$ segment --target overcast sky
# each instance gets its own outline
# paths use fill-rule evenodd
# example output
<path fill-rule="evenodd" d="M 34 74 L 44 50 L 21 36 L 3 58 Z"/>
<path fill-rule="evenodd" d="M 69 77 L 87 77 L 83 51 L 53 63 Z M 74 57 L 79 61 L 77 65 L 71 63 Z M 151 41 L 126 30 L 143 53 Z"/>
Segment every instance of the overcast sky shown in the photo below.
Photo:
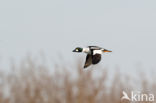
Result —
<path fill-rule="evenodd" d="M 0 55 L 5 59 L 11 57 L 18 58 L 22 58 L 27 52 L 31 52 L 33 55 L 37 55 L 40 50 L 43 50 L 48 57 L 56 61 L 63 60 L 57 55 L 61 54 L 66 62 L 70 62 L 74 63 L 79 56 L 85 59 L 85 54 L 78 54 L 71 52 L 75 47 L 80 46 L 97 45 L 113 51 L 113 52 L 108 54 L 104 54 L 101 63 L 98 65 L 105 66 L 115 66 L 117 65 L 129 71 L 131 68 L 137 64 L 141 64 L 146 69 L 155 68 L 156 66 L 156 11 L 156 0 L 1 0 L 0 3 Z"/>

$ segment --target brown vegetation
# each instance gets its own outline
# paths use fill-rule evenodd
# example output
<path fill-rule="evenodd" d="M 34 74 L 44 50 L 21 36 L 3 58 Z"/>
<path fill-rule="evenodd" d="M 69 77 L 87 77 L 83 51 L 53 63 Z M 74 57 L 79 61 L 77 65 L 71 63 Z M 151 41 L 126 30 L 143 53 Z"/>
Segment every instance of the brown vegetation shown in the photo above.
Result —
<path fill-rule="evenodd" d="M 55 71 L 49 71 L 51 70 L 47 66 L 42 63 L 36 63 L 32 59 L 28 58 L 28 59 L 24 61 L 18 66 L 17 66 L 13 64 L 10 69 L 11 72 L 7 74 L 0 72 L 0 103 L 121 103 L 122 92 L 123 90 L 127 92 L 129 94 L 131 90 L 135 90 L 136 86 L 141 85 L 140 90 L 145 93 L 145 92 L 149 92 L 156 93 L 156 81 L 151 83 L 150 84 L 146 78 L 138 77 L 139 80 L 141 80 L 137 82 L 130 77 L 132 76 L 125 76 L 118 72 L 117 72 L 113 75 L 109 76 L 110 73 L 108 73 L 107 69 L 99 68 L 94 69 L 94 68 L 89 69 L 85 70 L 79 66 L 82 64 L 79 64 L 72 69 L 66 69 L 68 68 L 61 66 L 63 67 L 56 66 L 53 68 L 51 68 Z M 110 77 L 113 77 L 113 79 L 110 79 Z M 139 102 L 142 103 L 146 103 L 144 102 Z"/>

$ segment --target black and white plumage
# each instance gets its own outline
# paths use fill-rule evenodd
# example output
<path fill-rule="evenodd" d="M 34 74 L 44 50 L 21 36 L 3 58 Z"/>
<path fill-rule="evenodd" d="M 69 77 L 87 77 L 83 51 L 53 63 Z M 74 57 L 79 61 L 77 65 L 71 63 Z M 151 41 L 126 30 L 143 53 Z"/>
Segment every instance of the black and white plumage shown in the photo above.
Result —
<path fill-rule="evenodd" d="M 102 48 L 98 46 L 87 46 L 89 47 L 85 48 L 78 47 L 73 50 L 73 52 L 82 52 L 87 53 L 86 60 L 84 66 L 84 68 L 86 68 L 92 64 L 94 65 L 95 64 L 99 63 L 101 60 L 101 54 L 105 52 L 112 52 L 112 51 Z"/>

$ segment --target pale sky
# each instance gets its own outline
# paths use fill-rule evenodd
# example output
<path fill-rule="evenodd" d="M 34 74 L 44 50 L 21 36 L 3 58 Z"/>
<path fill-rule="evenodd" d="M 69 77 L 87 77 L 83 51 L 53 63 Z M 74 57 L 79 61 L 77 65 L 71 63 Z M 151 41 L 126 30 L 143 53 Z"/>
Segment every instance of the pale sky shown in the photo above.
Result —
<path fill-rule="evenodd" d="M 20 58 L 26 55 L 27 52 L 31 52 L 33 56 L 39 54 L 40 49 L 44 51 L 46 56 L 51 59 L 52 58 L 55 62 L 60 60 L 59 54 L 61 54 L 65 62 L 74 63 L 80 55 L 84 62 L 85 56 L 84 54 L 76 54 L 71 51 L 76 47 L 79 46 L 97 45 L 113 51 L 113 52 L 108 54 L 104 54 L 101 62 L 99 65 L 104 67 L 106 66 L 113 67 L 117 65 L 124 69 L 128 72 L 137 64 L 141 64 L 144 68 L 144 70 L 148 70 L 151 68 L 156 68 L 156 26 L 156 0 L 0 0 L 0 54 L 2 58 L 5 62 L 9 57 Z"/>

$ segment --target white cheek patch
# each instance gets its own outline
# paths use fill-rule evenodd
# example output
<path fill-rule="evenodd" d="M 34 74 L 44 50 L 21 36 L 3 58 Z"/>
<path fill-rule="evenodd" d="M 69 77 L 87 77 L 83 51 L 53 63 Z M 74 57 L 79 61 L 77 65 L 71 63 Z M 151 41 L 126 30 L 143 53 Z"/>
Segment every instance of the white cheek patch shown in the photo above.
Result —
<path fill-rule="evenodd" d="M 75 50 L 78 52 L 78 49 Z"/>

